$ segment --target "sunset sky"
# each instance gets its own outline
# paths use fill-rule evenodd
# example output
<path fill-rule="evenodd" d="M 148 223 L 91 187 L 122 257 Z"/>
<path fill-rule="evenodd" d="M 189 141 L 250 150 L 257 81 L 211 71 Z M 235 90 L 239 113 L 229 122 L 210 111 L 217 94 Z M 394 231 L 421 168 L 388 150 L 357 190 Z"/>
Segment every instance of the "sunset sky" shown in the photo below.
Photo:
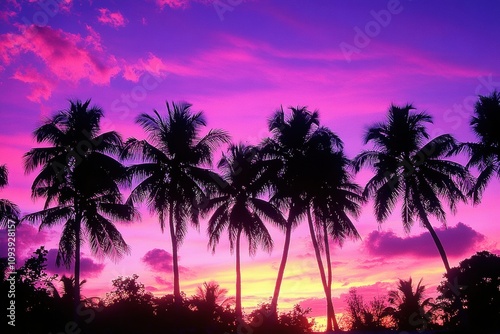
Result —
<path fill-rule="evenodd" d="M 165 101 L 186 101 L 205 113 L 209 127 L 228 130 L 233 141 L 256 144 L 268 135 L 267 118 L 279 107 L 308 106 L 310 110 L 319 110 L 321 123 L 329 127 L 343 139 L 348 156 L 352 158 L 363 149 L 362 135 L 368 126 L 384 119 L 390 104 L 412 103 L 419 110 L 433 114 L 434 124 L 428 128 L 432 136 L 451 132 L 460 142 L 474 139 L 468 125 L 476 97 L 500 89 L 499 22 L 500 2 L 397 0 L 363 1 L 316 0 L 312 1 L 282 0 L 148 0 L 126 1 L 58 0 L 6 0 L 0 6 L 0 164 L 8 164 L 10 185 L 0 191 L 0 198 L 7 198 L 20 206 L 23 214 L 41 209 L 43 202 L 30 199 L 30 187 L 36 173 L 24 175 L 22 155 L 36 145 L 31 132 L 53 113 L 67 107 L 69 99 L 90 99 L 104 110 L 103 131 L 116 130 L 124 137 L 145 138 L 145 133 L 133 122 L 139 113 L 165 110 Z M 404 233 L 397 211 L 382 226 L 376 222 L 370 202 L 355 225 L 363 239 L 332 248 L 334 264 L 334 305 L 342 312 L 345 295 L 352 286 L 367 298 L 386 294 L 398 278 L 422 278 L 432 296 L 444 273 L 444 267 L 429 234 L 416 224 L 410 234 Z M 111 279 L 136 273 L 149 291 L 159 295 L 172 292 L 171 249 L 168 235 L 161 233 L 157 219 L 142 208 L 142 221 L 118 226 L 133 252 L 117 263 L 92 257 L 88 249 L 84 248 L 82 277 L 89 279 L 82 293 L 86 296 L 100 296 L 111 289 Z M 500 182 L 495 178 L 487 189 L 480 205 L 461 204 L 456 214 L 448 216 L 446 229 L 433 220 L 453 266 L 482 249 L 499 254 L 500 230 L 497 224 L 500 199 Z M 234 296 L 234 261 L 226 236 L 213 254 L 207 248 L 206 223 L 198 231 L 192 229 L 180 249 L 181 287 L 189 297 L 203 281 L 216 280 Z M 297 303 L 313 309 L 312 316 L 324 316 L 324 298 L 312 247 L 305 224 L 295 230 L 279 306 L 285 310 Z M 272 229 L 275 247 L 271 255 L 260 251 L 254 259 L 243 253 L 243 305 L 249 310 L 272 295 L 284 237 L 279 231 Z M 37 226 L 23 225 L 18 230 L 18 257 L 23 260 L 42 244 L 49 250 L 49 271 L 61 273 L 54 262 L 60 229 L 38 231 Z M 363 186 L 372 173 L 364 169 L 355 179 Z M 5 232 L 1 232 L 0 251 L 5 254 Z"/>

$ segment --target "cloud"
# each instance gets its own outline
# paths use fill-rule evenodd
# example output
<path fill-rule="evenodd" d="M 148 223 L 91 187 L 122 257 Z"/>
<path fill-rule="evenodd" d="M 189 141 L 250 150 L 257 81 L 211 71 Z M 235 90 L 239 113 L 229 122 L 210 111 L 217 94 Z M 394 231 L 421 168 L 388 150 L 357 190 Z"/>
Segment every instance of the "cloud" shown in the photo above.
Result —
<path fill-rule="evenodd" d="M 385 258 L 394 257 L 400 257 L 404 255 L 408 255 L 418 257 L 433 257 L 437 256 L 437 251 L 433 240 L 429 232 L 425 232 L 419 235 L 402 238 L 391 232 L 385 232 L 373 231 L 368 235 L 363 244 L 365 248 L 371 255 L 382 256 Z M 463 223 L 459 223 L 454 227 L 435 229 L 449 257 L 450 256 L 459 256 L 464 254 L 469 250 L 473 248 L 485 239 L 484 235 L 479 233 Z"/>
<path fill-rule="evenodd" d="M 38 248 L 43 245 L 48 241 L 49 237 L 49 233 L 46 231 L 38 231 L 38 229 L 30 225 L 21 224 L 16 228 L 15 235 L 15 241 L 16 257 L 19 265 L 28 257 Z M 8 243 L 8 239 L 7 235 L 8 233 L 7 229 L 2 229 L 0 232 L 0 257 L 5 257 L 7 254 Z"/>
<path fill-rule="evenodd" d="M 67 81 L 73 84 L 77 83 L 81 80 L 86 79 L 96 85 L 106 85 L 110 83 L 110 79 L 120 72 L 115 57 L 105 54 L 102 47 L 99 36 L 95 31 L 87 29 L 90 33 L 86 37 L 76 34 L 65 32 L 59 29 L 54 29 L 48 26 L 42 27 L 32 25 L 21 29 L 20 33 L 11 33 L 0 35 L 0 60 L 7 65 L 11 63 L 22 54 L 30 53 L 35 55 L 45 66 L 44 71 L 24 70 L 17 69 L 14 78 L 24 82 L 30 83 L 35 87 L 30 97 L 33 101 L 48 97 L 54 87 L 46 83 L 60 80 Z"/>
<path fill-rule="evenodd" d="M 159 77 L 164 77 L 167 72 L 167 65 L 158 57 L 151 53 L 150 53 L 148 58 L 145 60 L 141 58 L 134 64 L 124 64 L 124 70 L 123 77 L 127 80 L 134 82 L 138 82 L 141 76 L 146 72 Z"/>
<path fill-rule="evenodd" d="M 190 0 L 156 0 L 156 4 L 162 9 L 166 6 L 176 9 L 179 8 L 184 8 L 188 5 L 189 1 Z"/>
<path fill-rule="evenodd" d="M 29 68 L 19 69 L 14 73 L 13 78 L 25 83 L 31 84 L 33 88 L 31 92 L 27 97 L 30 101 L 37 102 L 41 102 L 42 99 L 47 100 L 51 95 L 53 89 L 55 85 L 45 76 L 40 73 L 33 67 L 27 67 Z"/>
<path fill-rule="evenodd" d="M 109 9 L 105 8 L 99 8 L 98 10 L 100 14 L 98 18 L 98 21 L 104 24 L 109 25 L 115 28 L 122 27 L 126 25 L 127 21 L 124 17 L 119 11 L 115 12 L 111 12 Z"/>
<path fill-rule="evenodd" d="M 104 263 L 96 263 L 93 259 L 86 257 L 82 255 L 80 260 L 81 264 L 81 274 L 82 278 L 91 278 L 99 276 L 104 269 L 105 265 Z M 70 275 L 74 275 L 74 265 L 72 264 L 69 269 L 62 265 L 59 267 L 56 266 L 57 249 L 49 249 L 47 256 L 47 271 L 54 274 L 64 275 L 68 276 Z"/>
<path fill-rule="evenodd" d="M 145 263 L 148 268 L 155 272 L 164 273 L 173 273 L 173 259 L 172 254 L 162 249 L 155 248 L 147 252 L 141 259 L 142 262 Z M 182 273 L 190 273 L 189 269 L 180 265 L 178 270 Z"/>

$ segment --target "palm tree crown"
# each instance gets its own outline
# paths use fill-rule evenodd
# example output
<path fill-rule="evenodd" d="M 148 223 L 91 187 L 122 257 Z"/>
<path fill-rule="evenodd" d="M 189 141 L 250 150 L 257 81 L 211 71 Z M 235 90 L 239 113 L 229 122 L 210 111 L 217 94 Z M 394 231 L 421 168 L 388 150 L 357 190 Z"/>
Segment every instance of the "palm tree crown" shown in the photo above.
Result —
<path fill-rule="evenodd" d="M 475 204 L 479 202 L 483 191 L 493 175 L 500 179 L 500 134 L 498 130 L 500 127 L 500 92 L 494 91 L 490 96 L 480 96 L 478 101 L 475 105 L 474 111 L 475 115 L 471 118 L 470 125 L 479 142 L 475 142 L 463 143 L 458 150 L 465 150 L 469 155 L 469 161 L 466 167 L 477 167 L 480 173 L 471 193 Z"/>
<path fill-rule="evenodd" d="M 280 226 L 284 225 L 285 221 L 278 208 L 261 197 L 269 187 L 272 177 L 276 175 L 279 165 L 274 161 L 268 161 L 259 159 L 256 147 L 240 144 L 230 146 L 228 155 L 223 155 L 218 165 L 222 172 L 222 181 L 216 195 L 211 198 L 204 210 L 208 212 L 214 210 L 208 222 L 209 244 L 214 252 L 224 230 L 228 230 L 231 251 L 236 250 L 237 283 L 236 290 L 236 315 L 242 317 L 241 302 L 240 242 L 242 233 L 248 240 L 250 255 L 254 255 L 259 245 L 265 250 L 271 251 L 273 244 L 272 239 L 264 223 L 263 218 Z"/>
<path fill-rule="evenodd" d="M 386 122 L 377 124 L 369 128 L 365 136 L 365 143 L 372 142 L 375 149 L 361 152 L 354 160 L 355 169 L 359 171 L 362 166 L 367 165 L 374 169 L 375 174 L 368 182 L 364 191 L 365 197 L 374 197 L 374 204 L 376 217 L 379 222 L 386 220 L 393 210 L 398 201 L 402 200 L 402 221 L 406 231 L 410 230 L 416 218 L 429 230 L 439 250 L 447 271 L 449 271 L 449 264 L 443 248 L 428 218 L 431 214 L 444 223 L 446 215 L 442 203 L 442 199 L 446 200 L 453 213 L 459 201 L 466 201 L 466 189 L 470 184 L 471 178 L 467 170 L 458 163 L 445 159 L 456 147 L 455 139 L 449 134 L 441 135 L 424 143 L 430 138 L 424 124 L 433 122 L 431 116 L 423 112 L 412 112 L 414 106 L 408 105 L 402 108 L 393 105 L 389 110 Z"/>
<path fill-rule="evenodd" d="M 0 227 L 8 227 L 10 220 L 17 224 L 19 222 L 20 210 L 18 206 L 14 203 L 6 199 L 0 199 Z M 0 165 L 0 188 L 5 187 L 8 183 L 8 171 L 6 165 Z"/>
<path fill-rule="evenodd" d="M 45 197 L 44 210 L 26 215 L 23 219 L 33 223 L 40 222 L 40 228 L 51 227 L 60 223 L 64 224 L 57 257 L 57 264 L 64 263 L 67 267 L 75 260 L 75 278 L 77 288 L 80 283 L 80 249 L 82 241 L 88 241 L 92 253 L 100 257 L 108 256 L 116 260 L 129 252 L 129 248 L 112 220 L 129 221 L 136 217 L 136 212 L 133 207 L 123 204 L 119 186 L 126 183 L 126 168 L 108 154 L 118 154 L 122 145 L 121 137 L 114 131 L 99 134 L 100 128 L 99 124 L 104 112 L 97 107 L 89 107 L 90 100 L 83 103 L 79 101 L 71 102 L 68 110 L 60 111 L 34 131 L 34 135 L 38 143 L 47 143 L 51 146 L 31 149 L 25 156 L 25 168 L 27 173 L 41 168 L 32 185 L 32 194 L 34 198 Z M 75 294 L 75 303 L 79 302 L 79 287 Z"/>
<path fill-rule="evenodd" d="M 158 111 L 154 110 L 153 115 L 142 114 L 137 118 L 137 122 L 149 135 L 148 140 L 128 139 L 122 154 L 122 158 L 137 158 L 143 162 L 129 167 L 129 174 L 136 178 L 139 182 L 132 192 L 129 199 L 130 203 L 147 200 L 150 211 L 158 215 L 161 229 L 164 230 L 167 220 L 172 243 L 174 280 L 174 294 L 178 302 L 181 298 L 177 251 L 187 232 L 187 224 L 189 220 L 194 226 L 198 226 L 200 207 L 207 197 L 204 185 L 211 184 L 216 177 L 214 173 L 202 166 L 211 163 L 213 151 L 228 140 L 228 135 L 222 130 L 210 130 L 204 137 L 199 135 L 201 128 L 207 125 L 202 112 L 192 112 L 190 103 L 170 104 L 166 102 L 167 114 L 162 116 Z"/>

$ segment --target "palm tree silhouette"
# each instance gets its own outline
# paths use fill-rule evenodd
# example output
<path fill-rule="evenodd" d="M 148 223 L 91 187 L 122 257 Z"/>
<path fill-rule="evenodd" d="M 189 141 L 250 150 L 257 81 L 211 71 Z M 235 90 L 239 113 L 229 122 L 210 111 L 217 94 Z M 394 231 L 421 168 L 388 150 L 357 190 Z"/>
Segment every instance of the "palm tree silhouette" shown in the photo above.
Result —
<path fill-rule="evenodd" d="M 132 191 L 129 199 L 130 203 L 147 200 L 150 211 L 158 215 L 161 229 L 163 233 L 167 221 L 172 244 L 172 248 L 174 283 L 174 296 L 176 303 L 181 301 L 180 283 L 178 259 L 178 249 L 187 232 L 187 223 L 189 219 L 194 226 L 198 226 L 200 208 L 206 197 L 203 186 L 210 183 L 216 178 L 215 173 L 201 166 L 205 164 L 211 164 L 213 152 L 223 143 L 228 142 L 229 136 L 222 130 L 212 129 L 204 136 L 200 138 L 199 133 L 202 127 L 206 126 L 206 121 L 202 112 L 191 112 L 191 104 L 183 103 L 170 105 L 167 101 L 167 115 L 163 116 L 157 111 L 153 110 L 153 115 L 141 114 L 136 121 L 149 135 L 148 140 L 128 139 L 122 154 L 122 158 L 132 158 L 139 159 L 143 162 L 129 167 L 129 174 L 140 181 Z"/>
<path fill-rule="evenodd" d="M 500 135 L 498 130 L 500 127 L 500 92 L 494 91 L 490 96 L 480 96 L 478 102 L 476 102 L 474 111 L 475 115 L 471 118 L 470 125 L 479 142 L 462 143 L 457 151 L 465 150 L 469 156 L 469 161 L 466 167 L 477 167 L 480 173 L 475 184 L 472 189 L 471 194 L 475 204 L 479 203 L 482 193 L 493 175 L 495 175 L 500 179 Z"/>
<path fill-rule="evenodd" d="M 0 199 L 0 227 L 7 228 L 9 221 L 13 221 L 17 224 L 19 222 L 20 210 L 18 206 L 12 202 L 6 199 Z M 0 188 L 5 187 L 8 183 L 8 171 L 6 165 L 0 165 Z"/>
<path fill-rule="evenodd" d="M 204 311 L 212 316 L 216 312 L 217 308 L 228 306 L 234 303 L 234 298 L 230 297 L 226 297 L 228 290 L 220 287 L 219 283 L 213 282 L 204 282 L 203 285 L 198 287 L 196 293 L 193 297 L 193 300 L 195 300 L 195 304 Z"/>
<path fill-rule="evenodd" d="M 418 283 L 414 290 L 411 276 L 408 280 L 399 279 L 397 290 L 390 291 L 388 300 L 391 305 L 385 309 L 385 314 L 392 316 L 396 323 L 398 330 L 404 330 L 425 329 L 430 319 L 429 309 L 433 307 L 432 298 L 423 299 L 426 287 L 422 284 L 422 278 Z"/>
<path fill-rule="evenodd" d="M 292 229 L 298 225 L 303 217 L 310 214 L 310 202 L 316 189 L 312 182 L 316 182 L 314 169 L 319 161 L 314 159 L 316 154 L 321 154 L 331 149 L 341 149 L 342 143 L 340 139 L 328 129 L 319 126 L 319 115 L 317 111 L 311 112 L 305 107 L 291 108 L 291 114 L 287 118 L 282 108 L 276 112 L 269 120 L 269 129 L 273 134 L 272 138 L 266 139 L 262 144 L 264 153 L 278 160 L 282 165 L 279 177 L 275 178 L 272 201 L 280 207 L 288 209 L 288 216 L 285 226 L 285 240 L 282 257 L 277 277 L 271 305 L 271 314 L 276 314 L 278 299 L 286 265 L 291 239 Z M 330 299 L 327 303 L 330 317 L 335 329 L 339 329 L 336 321 Z M 327 286 L 322 264 L 317 257 L 319 267 L 326 294 Z M 312 237 L 317 251 L 319 246 Z M 328 328 L 329 330 L 331 326 L 330 320 Z"/>
<path fill-rule="evenodd" d="M 354 165 L 357 172 L 364 165 L 374 168 L 375 174 L 368 182 L 364 191 L 364 197 L 374 197 L 374 205 L 377 221 L 382 222 L 388 218 L 398 201 L 402 200 L 402 221 L 406 232 L 410 230 L 416 218 L 430 233 L 438 249 L 447 273 L 450 269 L 446 253 L 434 229 L 429 220 L 429 216 L 434 216 L 445 225 L 446 217 L 442 203 L 443 199 L 447 201 L 452 212 L 456 211 L 456 204 L 460 201 L 466 201 L 466 189 L 470 187 L 471 177 L 466 168 L 459 164 L 445 159 L 457 146 L 454 138 L 448 134 L 441 135 L 425 143 L 429 138 L 425 125 L 432 122 L 432 117 L 424 112 L 411 112 L 415 109 L 411 104 L 401 108 L 393 105 L 389 109 L 386 122 L 376 124 L 368 129 L 364 138 L 365 144 L 369 142 L 373 143 L 374 149 L 361 152 L 354 160 Z"/>
<path fill-rule="evenodd" d="M 126 183 L 126 168 L 109 154 L 119 154 L 122 143 L 121 137 L 114 131 L 100 133 L 100 121 L 103 116 L 102 110 L 97 107 L 89 107 L 90 99 L 83 103 L 79 101 L 70 101 L 70 108 L 57 113 L 34 131 L 34 135 L 38 143 L 47 143 L 52 146 L 31 149 L 25 156 L 25 169 L 28 174 L 40 167 L 40 171 L 33 182 L 32 193 L 33 198 L 45 197 L 44 209 L 27 215 L 22 219 L 34 223 L 40 223 L 40 228 L 49 228 L 58 224 L 64 224 L 56 261 L 58 266 L 63 262 L 68 268 L 74 260 L 74 276 L 75 284 L 74 295 L 75 311 L 80 301 L 80 259 L 82 242 L 87 241 L 93 254 L 101 258 L 107 256 L 117 260 L 129 252 L 129 247 L 112 221 L 131 221 L 138 215 L 133 207 L 123 203 L 119 185 Z"/>
<path fill-rule="evenodd" d="M 311 239 L 313 244 L 327 302 L 327 332 L 333 329 L 338 330 L 338 326 L 335 316 L 331 294 L 332 282 L 332 270 L 330 250 L 330 238 L 342 245 L 346 238 L 359 239 L 360 237 L 349 215 L 357 217 L 361 210 L 360 204 L 364 202 L 360 187 L 352 182 L 352 176 L 349 172 L 350 162 L 345 156 L 340 148 L 335 147 L 334 143 L 338 143 L 338 139 L 333 140 L 333 134 L 327 129 L 323 129 L 323 135 L 318 137 L 314 149 L 308 155 L 305 168 L 309 177 L 309 188 L 307 192 L 309 199 L 307 210 L 307 216 Z M 321 254 L 320 250 L 324 250 L 327 273 L 326 277 Z"/>
<path fill-rule="evenodd" d="M 259 158 L 255 147 L 240 144 L 229 146 L 228 155 L 223 155 L 218 165 L 222 173 L 222 179 L 224 183 L 218 182 L 222 185 L 218 190 L 218 194 L 209 200 L 205 212 L 214 211 L 208 222 L 209 244 L 214 252 L 224 230 L 228 230 L 231 251 L 236 251 L 236 302 L 235 313 L 238 318 L 242 319 L 242 300 L 240 249 L 240 244 L 242 233 L 249 241 L 249 255 L 254 255 L 259 246 L 270 252 L 273 246 L 273 241 L 264 223 L 263 218 L 280 226 L 285 225 L 285 220 L 277 207 L 265 200 L 260 198 L 267 190 L 272 177 L 276 175 L 278 170 L 274 161 L 266 161 Z"/>

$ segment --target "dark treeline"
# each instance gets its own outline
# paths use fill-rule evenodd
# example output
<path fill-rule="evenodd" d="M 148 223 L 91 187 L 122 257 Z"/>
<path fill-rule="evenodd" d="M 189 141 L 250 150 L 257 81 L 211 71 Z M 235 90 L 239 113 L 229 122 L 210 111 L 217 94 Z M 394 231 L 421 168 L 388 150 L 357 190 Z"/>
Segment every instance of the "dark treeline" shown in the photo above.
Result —
<path fill-rule="evenodd" d="M 414 293 L 412 280 L 399 280 L 398 290 L 388 296 L 387 307 L 375 300 L 368 308 L 354 290 L 349 297 L 352 321 L 342 326 L 356 328 L 380 318 L 379 309 L 384 309 L 384 327 L 403 329 L 421 329 L 429 323 L 452 329 L 477 328 L 477 314 L 470 308 L 472 294 L 460 292 L 456 284 L 462 270 L 450 267 L 445 250 L 430 221 L 431 216 L 446 225 L 445 204 L 454 213 L 459 202 L 478 204 L 489 181 L 495 176 L 500 176 L 500 95 L 496 92 L 478 99 L 470 125 L 477 138 L 476 142 L 460 143 L 450 133 L 431 138 L 426 128 L 433 120 L 429 114 L 416 111 L 412 105 L 390 107 L 385 120 L 368 128 L 363 139 L 371 148 L 350 159 L 344 154 L 344 143 L 332 130 L 320 124 L 318 112 L 302 107 L 278 110 L 269 119 L 270 136 L 257 145 L 231 143 L 229 134 L 219 129 L 204 130 L 207 124 L 203 113 L 193 111 L 187 103 L 166 103 L 167 111 L 139 115 L 136 120 L 148 136 L 147 140 L 125 139 L 115 131 L 101 132 L 102 109 L 85 102 L 73 101 L 67 110 L 59 111 L 32 133 L 40 146 L 25 153 L 25 172 L 36 173 L 32 187 L 32 197 L 45 199 L 42 210 L 21 216 L 17 204 L 1 199 L 0 222 L 4 228 L 21 223 L 37 224 L 42 229 L 62 224 L 57 260 L 57 265 L 74 266 L 74 276 L 62 280 L 66 292 L 61 296 L 43 269 L 44 249 L 37 251 L 36 256 L 26 262 L 15 278 L 21 286 L 26 283 L 35 295 L 45 293 L 49 299 L 63 305 L 66 316 L 73 319 L 69 326 L 85 326 L 81 319 L 82 305 L 90 311 L 102 308 L 112 317 L 138 319 L 122 330 L 100 328 L 106 332 L 143 332 L 132 325 L 168 329 L 172 333 L 179 324 L 178 332 L 242 332 L 242 326 L 254 325 L 258 315 L 243 314 L 241 302 L 241 238 L 247 238 L 251 256 L 260 248 L 270 253 L 274 245 L 267 228 L 272 223 L 285 233 L 282 257 L 270 303 L 262 305 L 259 315 L 266 315 L 257 327 L 273 332 L 277 330 L 306 331 L 311 329 L 305 311 L 297 307 L 291 313 L 278 313 L 278 299 L 286 267 L 293 229 L 304 221 L 308 226 L 326 299 L 327 331 L 340 330 L 332 300 L 332 263 L 329 244 L 360 238 L 354 223 L 366 201 L 372 198 L 377 221 L 381 223 L 389 217 L 397 205 L 401 205 L 401 222 L 408 232 L 416 221 L 427 229 L 432 237 L 445 268 L 439 320 L 431 322 L 427 313 L 435 310 L 430 300 L 422 300 L 424 286 L 418 283 Z M 120 259 L 130 251 L 115 223 L 140 220 L 137 207 L 142 201 L 157 218 L 161 229 L 169 234 L 173 260 L 173 294 L 158 300 L 146 293 L 136 277 L 120 278 L 113 282 L 116 290 L 104 300 L 87 300 L 81 296 L 80 257 L 82 244 L 86 243 L 94 255 Z M 208 243 L 214 252 L 223 234 L 229 238 L 231 251 L 236 253 L 236 297 L 233 306 L 221 306 L 222 313 L 210 318 L 223 328 L 207 326 L 197 329 L 179 326 L 184 320 L 193 325 L 195 313 L 205 307 L 182 294 L 178 261 L 181 245 L 190 225 L 198 227 L 200 218 L 208 219 Z M 22 320 L 27 324 L 55 324 L 53 315 L 39 318 L 43 312 L 34 312 L 36 298 L 33 294 L 19 303 L 16 312 L 29 314 L 35 318 Z M 119 312 L 123 300 L 137 304 L 137 313 L 157 317 L 152 322 Z M 355 173 L 364 167 L 372 168 L 374 175 L 363 188 L 354 182 Z M 224 144 L 229 146 L 214 170 L 212 157 Z M 466 154 L 470 161 L 464 166 L 450 159 L 459 154 Z M 7 186 L 7 168 L 0 166 L 0 186 Z M 414 302 L 412 312 L 401 309 L 410 294 Z M 5 261 L 4 288 L 8 289 L 9 265 Z M 479 253 L 480 262 L 497 258 L 491 254 Z M 485 283 L 498 283 L 498 277 L 483 276 Z M 123 188 L 131 188 L 130 197 L 123 198 Z M 498 306 L 489 308 L 498 317 Z M 479 173 L 476 178 L 471 174 L 470 167 Z M 498 328 L 493 321 L 485 327 Z M 116 326 L 129 322 L 115 321 Z"/>

